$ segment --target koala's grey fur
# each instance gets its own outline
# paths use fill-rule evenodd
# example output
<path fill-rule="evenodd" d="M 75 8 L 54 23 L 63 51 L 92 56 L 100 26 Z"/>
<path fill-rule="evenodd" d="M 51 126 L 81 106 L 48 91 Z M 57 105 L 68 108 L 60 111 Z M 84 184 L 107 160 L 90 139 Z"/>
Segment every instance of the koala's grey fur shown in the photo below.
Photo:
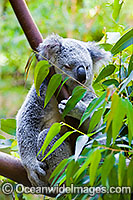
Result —
<path fill-rule="evenodd" d="M 45 80 L 40 87 L 40 96 L 41 97 L 37 96 L 35 88 L 33 84 L 22 106 L 17 115 L 17 136 L 19 151 L 21 158 L 23 164 L 27 171 L 29 179 L 33 185 L 39 186 L 47 186 L 48 182 L 48 178 L 51 173 L 61 160 L 69 157 L 72 153 L 68 144 L 65 142 L 54 152 L 45 160 L 45 163 L 40 162 L 41 158 L 39 155 L 37 158 L 37 153 L 43 143 L 49 129 L 49 124 L 53 124 L 52 118 L 56 113 L 62 112 L 66 104 L 67 100 L 61 101 L 59 105 L 55 104 L 55 99 L 50 101 L 46 108 L 43 108 L 47 85 Z M 50 64 L 53 65 L 53 64 L 57 66 L 72 77 L 82 82 L 90 89 L 85 96 L 68 115 L 79 119 L 91 101 L 95 98 L 95 94 L 93 93 L 92 82 L 94 71 L 97 65 L 102 65 L 110 59 L 110 53 L 105 51 L 101 49 L 94 43 L 88 42 L 84 42 L 68 38 L 63 38 L 53 34 L 54 35 L 49 36 L 40 44 L 38 48 L 39 55 L 39 60 L 43 59 L 41 55 L 48 59 Z M 71 92 L 77 84 L 74 80 L 71 79 L 67 81 L 68 90 Z M 53 144 L 60 136 L 58 134 L 53 140 L 48 147 L 47 152 Z M 56 73 L 61 73 L 60 70 L 55 67 Z M 47 175 L 45 170 L 48 166 Z M 65 75 L 62 76 L 65 78 Z M 88 121 L 87 124 L 88 127 Z"/>

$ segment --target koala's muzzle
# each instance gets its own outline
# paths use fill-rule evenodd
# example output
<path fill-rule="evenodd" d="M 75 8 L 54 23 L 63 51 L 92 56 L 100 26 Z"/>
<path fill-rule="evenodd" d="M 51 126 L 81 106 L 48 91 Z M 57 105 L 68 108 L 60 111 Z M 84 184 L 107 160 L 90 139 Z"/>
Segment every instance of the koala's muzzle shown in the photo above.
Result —
<path fill-rule="evenodd" d="M 79 66 L 77 69 L 77 80 L 82 83 L 84 83 L 86 80 L 86 72 L 84 66 Z"/>

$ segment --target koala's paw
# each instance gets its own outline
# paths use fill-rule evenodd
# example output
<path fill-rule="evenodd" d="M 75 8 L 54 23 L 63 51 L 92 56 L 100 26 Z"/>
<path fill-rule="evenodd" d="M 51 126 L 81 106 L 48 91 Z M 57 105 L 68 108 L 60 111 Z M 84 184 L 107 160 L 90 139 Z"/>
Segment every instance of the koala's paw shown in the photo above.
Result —
<path fill-rule="evenodd" d="M 66 115 L 73 117 L 77 119 L 80 119 L 82 115 L 86 108 L 86 106 L 84 102 L 80 101 L 76 104 L 76 106 Z M 61 113 L 62 114 L 65 108 L 66 104 L 69 99 L 67 100 L 62 100 L 58 106 L 60 114 Z"/>
<path fill-rule="evenodd" d="M 46 186 L 46 181 L 48 180 L 45 180 L 46 175 L 45 168 L 46 166 L 44 165 L 46 164 L 39 161 L 37 159 L 36 162 L 32 163 L 31 161 L 31 165 L 29 162 L 29 166 L 26 166 L 26 170 L 28 175 L 28 177 L 33 187 L 34 186 Z"/>
<path fill-rule="evenodd" d="M 66 104 L 68 100 L 63 100 L 58 104 L 59 112 L 62 114 L 65 108 Z"/>

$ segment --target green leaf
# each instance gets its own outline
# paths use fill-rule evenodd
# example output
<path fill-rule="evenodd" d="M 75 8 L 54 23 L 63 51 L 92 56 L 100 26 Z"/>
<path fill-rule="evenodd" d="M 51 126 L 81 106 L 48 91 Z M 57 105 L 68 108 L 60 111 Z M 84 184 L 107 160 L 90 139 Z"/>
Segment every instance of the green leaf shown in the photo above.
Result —
<path fill-rule="evenodd" d="M 131 56 L 128 67 L 128 76 L 133 70 L 133 55 L 131 55 Z"/>
<path fill-rule="evenodd" d="M 76 172 L 74 176 L 76 182 L 77 179 L 81 174 L 85 169 L 86 171 L 86 169 L 91 162 L 92 157 L 93 153 L 95 150 L 96 149 L 91 149 L 93 150 L 90 150 L 87 158 L 81 168 Z"/>
<path fill-rule="evenodd" d="M 44 60 L 43 61 L 39 61 L 36 66 L 35 68 L 34 75 L 34 82 L 37 95 L 40 96 L 39 90 L 42 83 L 48 74 L 49 73 L 49 69 L 47 69 L 51 66 L 47 63 L 49 62 Z"/>
<path fill-rule="evenodd" d="M 127 186 L 133 187 L 133 179 L 132 174 L 133 176 L 133 158 L 132 158 L 129 164 L 127 171 Z"/>
<path fill-rule="evenodd" d="M 127 78 L 120 84 L 123 84 L 118 94 L 120 94 L 122 91 L 123 90 L 125 89 L 129 82 L 133 80 L 133 70 L 128 77 L 129 78 Z"/>
<path fill-rule="evenodd" d="M 98 98 L 93 99 L 92 101 L 87 108 L 81 118 L 80 123 L 80 127 L 81 125 L 94 111 L 100 107 L 101 107 L 105 100 L 105 99 L 107 92 L 104 92 L 102 96 Z"/>
<path fill-rule="evenodd" d="M 103 108 L 99 109 L 100 110 L 95 111 L 91 118 L 89 125 L 89 129 L 88 130 L 87 135 L 92 132 L 99 123 L 100 123 L 101 119 L 102 116 L 105 109 L 106 102 L 105 101 Z"/>
<path fill-rule="evenodd" d="M 115 79 L 108 79 L 110 80 L 106 80 L 102 82 L 102 84 L 108 86 L 113 85 L 114 84 L 117 88 L 119 86 L 119 82 Z"/>
<path fill-rule="evenodd" d="M 63 142 L 67 137 L 73 133 L 73 131 L 68 131 L 70 132 L 67 132 L 56 141 L 50 150 L 42 160 L 42 161 L 48 157 L 52 152 L 53 154 L 53 150 L 54 152 L 56 148 L 57 149 Z"/>
<path fill-rule="evenodd" d="M 82 88 L 84 87 L 78 86 L 75 88 L 73 89 L 75 90 L 73 90 L 71 98 L 67 101 L 66 106 L 63 112 L 63 115 L 61 116 L 65 117 L 67 114 L 68 113 L 72 110 L 75 106 L 84 96 L 86 92 L 86 89 Z"/>
<path fill-rule="evenodd" d="M 101 154 L 99 149 L 97 149 L 93 154 L 93 156 L 91 162 L 90 169 L 89 167 L 90 173 L 90 185 L 93 186 L 96 176 L 98 166 L 101 159 Z"/>
<path fill-rule="evenodd" d="M 70 77 L 66 77 L 61 85 L 57 94 L 56 97 L 57 98 L 61 90 L 61 89 L 66 82 L 69 78 Z"/>
<path fill-rule="evenodd" d="M 133 108 L 131 102 L 130 102 L 126 99 L 125 98 L 127 112 L 128 124 L 128 133 L 129 145 L 131 145 L 131 142 L 133 138 Z"/>
<path fill-rule="evenodd" d="M 87 135 L 82 135 L 78 137 L 76 142 L 75 153 L 75 161 L 77 161 L 78 157 L 82 151 L 84 147 L 88 141 L 88 139 L 89 139 Z"/>
<path fill-rule="evenodd" d="M 130 30 L 121 37 L 112 48 L 111 51 L 112 54 L 115 55 L 120 52 L 126 48 L 130 45 L 132 44 L 133 33 L 133 29 Z"/>
<path fill-rule="evenodd" d="M 68 161 L 69 160 L 65 159 L 61 161 L 54 170 L 51 175 L 50 178 L 51 180 L 54 176 L 54 180 L 53 178 L 51 185 L 53 185 L 55 181 L 56 181 L 58 177 L 64 169 L 68 163 Z"/>
<path fill-rule="evenodd" d="M 41 152 L 42 151 L 43 156 L 46 149 L 54 137 L 60 132 L 61 128 L 61 124 L 59 123 L 54 123 L 50 128 L 47 134 L 43 144 L 37 155 L 39 155 Z"/>
<path fill-rule="evenodd" d="M 111 123 L 111 121 L 112 121 L 115 114 L 115 109 L 116 111 L 119 101 L 119 97 L 115 92 L 112 97 L 111 109 L 108 115 L 107 119 L 107 123 L 105 132 L 107 132 L 108 129 Z"/>
<path fill-rule="evenodd" d="M 126 164 L 125 159 L 125 155 L 124 157 L 121 153 L 119 156 L 118 172 L 118 182 L 119 186 L 122 186 L 123 184 L 123 182 L 125 174 Z"/>
<path fill-rule="evenodd" d="M 126 108 L 125 101 L 121 99 L 118 95 L 117 97 L 117 101 L 118 100 L 116 109 L 112 112 L 114 112 L 112 124 L 112 133 L 113 141 L 114 143 L 116 139 L 118 134 L 119 134 L 120 128 L 122 127 L 124 116 L 125 118 L 126 112 Z M 115 105 L 115 99 L 113 99 L 114 103 Z"/>
<path fill-rule="evenodd" d="M 1 130 L 11 135 L 16 135 L 16 120 L 14 119 L 1 119 Z"/>
<path fill-rule="evenodd" d="M 105 186 L 106 186 L 106 181 L 109 174 L 111 170 L 112 169 L 115 162 L 115 159 L 113 154 L 109 154 L 105 159 L 105 160 L 102 167 L 101 174 L 102 185 Z"/>
<path fill-rule="evenodd" d="M 51 78 L 48 85 L 45 98 L 44 107 L 45 108 L 48 103 L 49 102 L 51 98 L 54 94 L 56 90 L 60 84 L 62 79 L 62 75 L 60 74 L 54 74 Z"/>
<path fill-rule="evenodd" d="M 69 187 L 73 182 L 74 184 L 73 176 L 77 171 L 79 169 L 79 165 L 77 161 L 76 163 L 75 160 L 73 160 L 68 164 L 66 174 L 66 186 L 68 186 Z"/>
<path fill-rule="evenodd" d="M 108 65 L 102 69 L 102 70 L 96 79 L 93 84 L 96 84 L 97 83 L 106 77 L 111 75 L 114 71 L 116 67 L 114 65 L 110 64 L 111 65 Z"/>
<path fill-rule="evenodd" d="M 78 162 L 76 162 L 73 160 L 68 164 L 66 172 L 66 187 L 70 187 L 72 183 L 73 184 L 74 183 L 73 176 L 77 170 L 78 170 L 79 166 Z M 72 194 L 70 193 L 67 195 L 69 200 L 72 200 Z"/>
<path fill-rule="evenodd" d="M 119 16 L 119 15 L 123 2 L 124 1 L 118 0 L 114 0 L 114 4 L 113 15 L 112 13 L 113 18 L 117 23 Z"/>

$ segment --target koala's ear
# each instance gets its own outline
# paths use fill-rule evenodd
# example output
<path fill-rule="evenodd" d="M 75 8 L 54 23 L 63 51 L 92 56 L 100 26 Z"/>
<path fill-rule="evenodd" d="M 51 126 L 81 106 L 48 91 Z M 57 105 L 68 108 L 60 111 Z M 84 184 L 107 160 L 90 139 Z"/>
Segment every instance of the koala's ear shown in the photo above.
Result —
<path fill-rule="evenodd" d="M 40 43 L 38 48 L 37 49 L 40 55 L 39 56 L 39 60 L 43 60 L 45 58 L 52 61 L 53 59 L 51 58 L 54 58 L 60 51 L 62 43 L 61 41 L 62 39 L 60 36 L 53 34 L 49 36 L 45 39 L 44 39 L 42 43 Z"/>
<path fill-rule="evenodd" d="M 98 71 L 99 67 L 101 67 L 103 65 L 108 63 L 111 59 L 111 53 L 107 51 L 104 51 L 106 50 L 100 48 L 95 42 L 88 42 L 86 43 L 87 45 L 87 49 L 90 53 L 93 63 L 94 68 L 93 66 L 94 71 Z"/>

